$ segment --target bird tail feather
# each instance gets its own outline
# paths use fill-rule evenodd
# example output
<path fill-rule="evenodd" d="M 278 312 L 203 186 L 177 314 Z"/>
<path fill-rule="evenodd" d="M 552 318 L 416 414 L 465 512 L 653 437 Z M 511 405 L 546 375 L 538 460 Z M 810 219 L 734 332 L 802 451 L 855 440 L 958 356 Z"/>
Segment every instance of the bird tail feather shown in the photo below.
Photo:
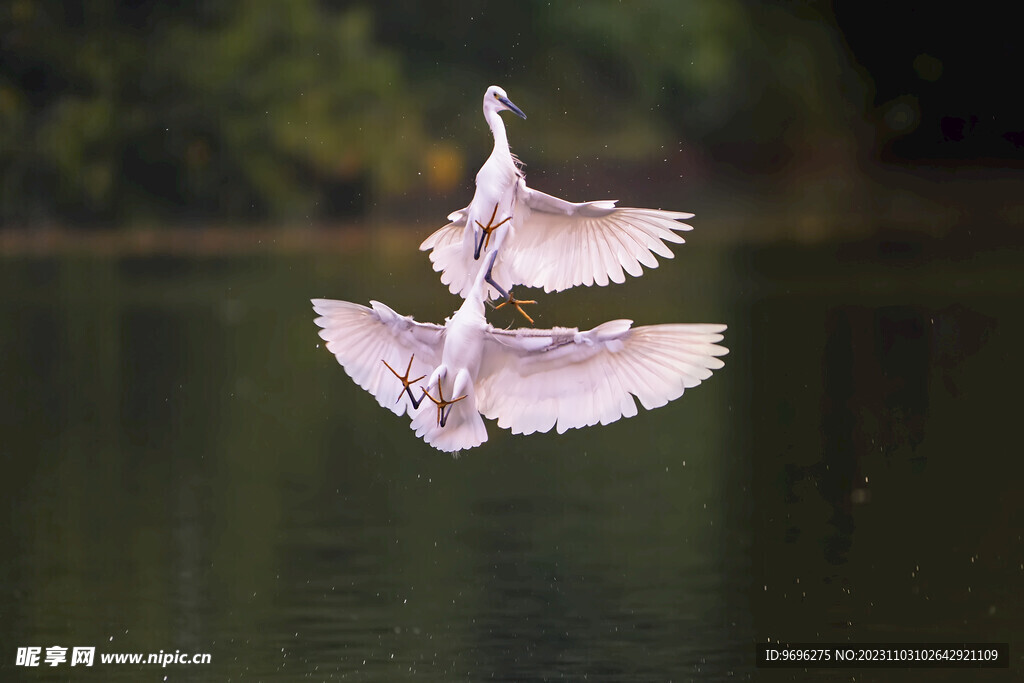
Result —
<path fill-rule="evenodd" d="M 447 452 L 454 452 L 475 447 L 485 442 L 488 438 L 485 425 L 476 405 L 474 393 L 470 387 L 465 399 L 452 403 L 444 427 L 438 424 L 438 409 L 428 398 L 423 401 L 413 418 L 411 425 L 416 434 L 436 449 Z"/>

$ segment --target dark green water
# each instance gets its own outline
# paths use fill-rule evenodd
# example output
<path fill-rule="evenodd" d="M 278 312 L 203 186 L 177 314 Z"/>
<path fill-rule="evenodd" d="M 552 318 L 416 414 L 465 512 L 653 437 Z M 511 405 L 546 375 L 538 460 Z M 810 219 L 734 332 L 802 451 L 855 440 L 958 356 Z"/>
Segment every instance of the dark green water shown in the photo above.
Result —
<path fill-rule="evenodd" d="M 641 323 L 728 322 L 726 367 L 667 407 L 610 425 L 558 435 L 511 436 L 488 422 L 490 442 L 453 460 L 418 441 L 406 421 L 379 408 L 319 345 L 308 298 L 379 299 L 401 312 L 440 323 L 458 304 L 437 281 L 422 254 L 371 242 L 356 253 L 208 258 L 67 256 L 0 260 L 0 448 L 4 463 L 0 680 L 504 680 L 680 681 L 693 680 L 974 680 L 970 671 L 755 670 L 754 643 L 767 641 L 1009 641 L 1012 669 L 982 672 L 989 681 L 1020 674 L 1024 645 L 1023 469 L 1019 443 L 1024 252 L 995 250 L 954 258 L 914 245 L 879 243 L 816 247 L 682 247 L 674 261 L 626 285 L 540 296 L 538 326 L 595 324 L 624 316 Z M 211 665 L 15 668 L 18 646 L 96 646 L 96 652 L 209 652 Z M 490 314 L 495 325 L 513 320 L 504 310 Z"/>

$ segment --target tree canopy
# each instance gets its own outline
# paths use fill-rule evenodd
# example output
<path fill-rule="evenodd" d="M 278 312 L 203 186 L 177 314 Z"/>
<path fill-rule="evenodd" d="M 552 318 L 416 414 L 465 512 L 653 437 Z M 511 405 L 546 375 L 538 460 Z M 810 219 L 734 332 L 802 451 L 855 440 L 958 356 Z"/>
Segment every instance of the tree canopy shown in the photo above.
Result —
<path fill-rule="evenodd" d="M 467 174 L 461 150 L 481 136 L 480 97 L 490 83 L 502 84 L 519 103 L 541 103 L 551 118 L 531 134 L 531 144 L 555 162 L 589 155 L 611 160 L 641 160 L 685 138 L 687 144 L 776 143 L 793 127 L 841 126 L 825 103 L 838 101 L 841 60 L 829 34 L 783 10 L 753 9 L 735 0 L 686 4 L 665 0 L 630 3 L 601 0 L 581 4 L 528 1 L 512 3 L 405 2 L 365 4 L 324 0 L 175 2 L 111 0 L 68 2 L 13 1 L 0 10 L 0 221 L 10 224 L 55 220 L 120 222 L 137 220 L 313 218 L 360 212 L 369 196 L 381 201 L 405 192 L 447 188 Z"/>

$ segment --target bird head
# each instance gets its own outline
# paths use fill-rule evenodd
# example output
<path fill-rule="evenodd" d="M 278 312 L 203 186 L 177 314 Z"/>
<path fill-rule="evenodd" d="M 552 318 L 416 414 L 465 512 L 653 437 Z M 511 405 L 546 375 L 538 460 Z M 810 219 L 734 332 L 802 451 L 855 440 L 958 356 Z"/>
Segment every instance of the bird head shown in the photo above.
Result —
<path fill-rule="evenodd" d="M 483 106 L 485 116 L 488 111 L 494 111 L 498 112 L 507 110 L 526 120 L 526 116 L 521 109 L 509 100 L 505 91 L 499 86 L 492 85 L 487 90 L 484 97 Z"/>

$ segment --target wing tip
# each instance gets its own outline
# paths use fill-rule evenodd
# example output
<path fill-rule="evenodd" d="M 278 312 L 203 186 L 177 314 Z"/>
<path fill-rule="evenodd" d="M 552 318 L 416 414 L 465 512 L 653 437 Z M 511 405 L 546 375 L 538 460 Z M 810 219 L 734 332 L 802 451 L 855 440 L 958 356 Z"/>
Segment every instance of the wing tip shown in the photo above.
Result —
<path fill-rule="evenodd" d="M 627 319 L 618 319 L 603 323 L 591 329 L 588 334 L 594 334 L 601 337 L 607 336 L 612 337 L 623 334 L 632 328 L 633 320 Z"/>
<path fill-rule="evenodd" d="M 347 311 L 365 309 L 365 306 L 346 301 L 340 300 L 321 298 L 310 299 L 314 311 L 321 316 L 326 316 L 336 312 L 345 310 Z"/>

